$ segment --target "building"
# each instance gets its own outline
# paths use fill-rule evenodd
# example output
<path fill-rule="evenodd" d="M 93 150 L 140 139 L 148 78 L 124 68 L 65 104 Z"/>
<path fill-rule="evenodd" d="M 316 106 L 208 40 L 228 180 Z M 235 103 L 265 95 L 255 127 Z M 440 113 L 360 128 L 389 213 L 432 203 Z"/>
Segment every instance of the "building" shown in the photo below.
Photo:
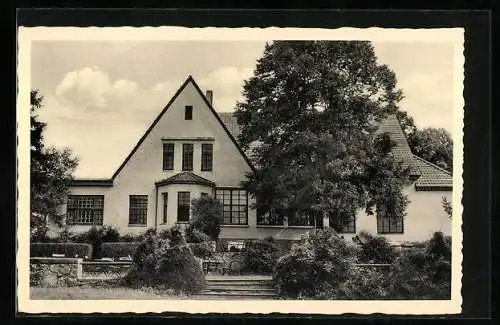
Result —
<path fill-rule="evenodd" d="M 148 129 L 110 179 L 74 179 L 67 203 L 63 208 L 66 213 L 66 223 L 76 232 L 88 230 L 93 225 L 112 225 L 119 228 L 121 233 L 140 233 L 149 228 L 164 229 L 179 224 L 188 224 L 190 217 L 190 201 L 204 195 L 215 195 L 224 205 L 224 223 L 219 237 L 233 240 L 263 238 L 270 236 L 282 239 L 299 239 L 315 227 L 310 224 L 271 220 L 265 216 L 258 216 L 255 210 L 250 207 L 253 201 L 252 197 L 240 187 L 240 183 L 253 168 L 251 162 L 235 141 L 240 129 L 231 113 L 217 113 L 212 106 L 212 92 L 203 93 L 190 75 L 184 83 Z M 411 167 L 413 179 L 406 189 L 410 200 L 407 217 L 399 223 L 386 222 L 360 212 L 353 224 L 333 225 L 348 237 L 362 230 L 383 234 L 395 241 L 409 241 L 426 239 L 435 231 L 439 230 L 449 235 L 452 226 L 442 207 L 441 201 L 443 196 L 451 201 L 452 178 L 449 173 L 432 164 L 417 157 L 412 154 L 396 117 L 390 117 L 379 126 L 381 131 L 389 132 L 397 144 L 393 152 Z"/>

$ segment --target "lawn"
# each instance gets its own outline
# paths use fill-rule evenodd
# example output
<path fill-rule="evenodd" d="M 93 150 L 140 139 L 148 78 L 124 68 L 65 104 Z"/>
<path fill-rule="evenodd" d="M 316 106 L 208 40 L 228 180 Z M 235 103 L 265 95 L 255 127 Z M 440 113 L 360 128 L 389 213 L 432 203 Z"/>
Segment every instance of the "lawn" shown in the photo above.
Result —
<path fill-rule="evenodd" d="M 181 296 L 174 295 L 168 292 L 162 292 L 148 288 L 135 289 L 122 287 L 106 287 L 102 288 L 96 287 L 77 287 L 53 288 L 31 287 L 30 290 L 31 299 L 50 300 L 83 300 L 87 299 L 91 300 L 110 299 L 123 300 L 121 299 L 144 300 L 173 299 L 181 299 Z"/>

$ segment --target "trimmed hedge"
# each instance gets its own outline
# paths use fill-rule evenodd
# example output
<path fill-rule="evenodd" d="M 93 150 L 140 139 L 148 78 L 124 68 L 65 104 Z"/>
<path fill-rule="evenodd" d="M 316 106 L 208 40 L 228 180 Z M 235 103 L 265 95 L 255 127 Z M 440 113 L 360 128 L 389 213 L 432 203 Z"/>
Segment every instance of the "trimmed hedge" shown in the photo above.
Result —
<path fill-rule="evenodd" d="M 133 257 L 136 251 L 140 244 L 140 242 L 111 242 L 107 243 L 103 243 L 101 246 L 100 257 L 107 258 L 115 258 L 126 257 L 130 256 Z"/>
<path fill-rule="evenodd" d="M 52 257 L 53 254 L 63 254 L 67 257 L 75 257 L 84 258 L 88 259 L 92 257 L 92 245 L 84 243 L 30 243 L 30 257 Z"/>

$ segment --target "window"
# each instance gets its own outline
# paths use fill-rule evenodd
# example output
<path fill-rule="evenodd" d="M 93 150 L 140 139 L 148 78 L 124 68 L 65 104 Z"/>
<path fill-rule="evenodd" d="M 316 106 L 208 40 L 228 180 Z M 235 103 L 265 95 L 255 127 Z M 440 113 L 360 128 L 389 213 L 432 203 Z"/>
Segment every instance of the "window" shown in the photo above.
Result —
<path fill-rule="evenodd" d="M 185 106 L 185 120 L 192 120 L 193 107 L 191 106 Z"/>
<path fill-rule="evenodd" d="M 330 218 L 330 224 L 332 228 L 336 231 L 340 233 L 356 233 L 356 228 L 355 217 L 351 215 L 345 214 L 344 215 L 340 214 L 335 216 L 331 215 Z"/>
<path fill-rule="evenodd" d="M 177 221 L 180 222 L 189 222 L 190 210 L 190 192 L 178 192 L 178 204 Z"/>
<path fill-rule="evenodd" d="M 248 196 L 246 190 L 239 189 L 218 188 L 216 191 L 216 198 L 220 200 L 223 205 L 223 224 L 247 225 L 248 217 Z"/>
<path fill-rule="evenodd" d="M 193 144 L 183 144 L 183 148 L 182 165 L 182 170 L 185 171 L 192 171 L 193 169 Z"/>
<path fill-rule="evenodd" d="M 104 195 L 69 195 L 67 205 L 67 213 L 66 220 L 67 224 L 76 224 L 103 225 L 103 219 Z"/>
<path fill-rule="evenodd" d="M 163 146 L 163 170 L 173 170 L 174 168 L 174 144 L 172 143 L 164 143 Z"/>
<path fill-rule="evenodd" d="M 213 144 L 202 144 L 201 163 L 201 171 L 212 171 L 213 157 Z"/>
<path fill-rule="evenodd" d="M 401 233 L 403 233 L 403 218 L 396 218 L 386 217 L 382 215 L 377 215 L 377 232 L 380 234 Z"/>
<path fill-rule="evenodd" d="M 272 209 L 272 210 L 265 213 L 262 213 L 259 209 L 257 212 L 257 225 L 276 226 L 284 226 L 284 214 Z"/>
<path fill-rule="evenodd" d="M 148 196 L 146 195 L 129 195 L 129 225 L 146 225 L 147 218 L 147 214 Z"/>
<path fill-rule="evenodd" d="M 311 213 L 297 212 L 295 213 L 291 212 L 293 213 L 289 213 L 288 222 L 288 226 L 314 226 L 315 224 L 314 215 Z"/>
<path fill-rule="evenodd" d="M 164 193 L 162 193 L 163 199 L 163 223 L 166 224 L 167 222 L 168 203 L 168 193 L 166 192 Z"/>

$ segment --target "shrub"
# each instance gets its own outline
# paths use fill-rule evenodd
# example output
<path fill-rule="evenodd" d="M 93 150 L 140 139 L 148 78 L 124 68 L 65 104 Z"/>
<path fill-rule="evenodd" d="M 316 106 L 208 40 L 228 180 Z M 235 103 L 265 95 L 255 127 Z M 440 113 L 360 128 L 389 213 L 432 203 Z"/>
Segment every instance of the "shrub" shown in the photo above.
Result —
<path fill-rule="evenodd" d="M 86 232 L 78 234 L 73 237 L 73 241 L 83 243 L 90 243 L 93 247 L 94 258 L 101 257 L 101 247 L 102 243 L 107 242 L 117 242 L 119 239 L 119 232 L 114 227 L 105 225 L 106 226 L 98 227 L 94 225 Z"/>
<path fill-rule="evenodd" d="M 361 249 L 359 251 L 358 257 L 360 262 L 367 263 L 385 263 L 390 264 L 396 259 L 397 253 L 395 249 L 385 237 L 379 236 L 374 236 L 366 232 L 362 232 L 357 236 L 360 240 Z"/>
<path fill-rule="evenodd" d="M 42 242 L 46 242 L 50 240 L 49 239 L 48 235 L 47 237 L 48 227 L 44 225 L 41 225 L 30 229 L 30 242 L 33 243 L 38 242 L 38 243 Z"/>
<path fill-rule="evenodd" d="M 198 229 L 194 228 L 191 224 L 186 230 L 186 241 L 189 243 L 200 243 L 208 241 L 212 240 L 211 239 L 208 235 Z"/>
<path fill-rule="evenodd" d="M 209 236 L 212 240 L 216 240 L 218 238 L 220 231 L 220 225 L 222 218 L 222 203 L 217 199 L 210 196 L 207 196 L 192 200 L 192 204 L 193 220 L 191 224 L 193 228 L 197 229 L 203 232 Z"/>
<path fill-rule="evenodd" d="M 244 254 L 244 271 L 246 272 L 262 274 L 272 273 L 274 267 L 278 259 L 281 255 L 281 249 L 278 243 L 271 237 L 262 240 L 254 241 L 247 241 L 246 248 Z"/>
<path fill-rule="evenodd" d="M 451 264 L 443 259 L 436 260 L 428 255 L 424 251 L 410 252 L 403 253 L 401 257 L 397 259 L 389 276 L 390 281 L 387 282 L 387 287 L 390 292 L 390 297 L 394 299 L 450 299 L 451 295 Z"/>
<path fill-rule="evenodd" d="M 212 242 L 206 241 L 205 242 L 195 243 L 189 243 L 188 245 L 191 249 L 192 252 L 194 256 L 204 259 L 212 258 L 214 256 L 215 252 Z"/>
<path fill-rule="evenodd" d="M 292 249 L 289 253 L 278 259 L 273 278 L 276 283 L 279 294 L 283 296 L 294 297 L 321 297 L 332 296 L 338 285 L 346 280 L 349 276 L 354 259 L 353 250 L 331 229 L 324 229 L 304 240 L 299 244 L 293 245 Z"/>
<path fill-rule="evenodd" d="M 365 267 L 355 267 L 352 271 L 347 280 L 339 285 L 339 286 L 335 291 L 334 298 L 341 300 L 352 300 L 350 299 L 360 300 L 365 299 L 374 300 L 391 298 L 387 283 L 388 279 L 386 275 L 374 269 Z M 325 296 L 327 299 L 332 297 Z"/>
<path fill-rule="evenodd" d="M 175 227 L 159 233 L 153 230 L 149 230 L 144 234 L 144 239 L 139 245 L 133 258 L 134 266 L 124 279 L 125 284 L 136 286 L 158 286 L 173 289 L 178 292 L 196 292 L 202 289 L 205 284 L 205 278 L 200 264 L 187 246 L 179 228 Z"/>
<path fill-rule="evenodd" d="M 90 258 L 92 255 L 92 245 L 83 243 L 30 243 L 30 257 L 50 257 L 54 254 L 63 254 L 67 257 Z"/>
<path fill-rule="evenodd" d="M 102 243 L 100 257 L 117 258 L 130 256 L 134 256 L 135 253 L 140 244 L 141 243 L 135 242 L 115 242 L 111 243 Z"/>
<path fill-rule="evenodd" d="M 65 227 L 58 235 L 56 239 L 56 241 L 62 243 L 71 242 L 73 237 L 75 236 L 69 229 L 68 227 Z"/>
<path fill-rule="evenodd" d="M 142 234 L 134 235 L 129 233 L 122 236 L 120 236 L 119 241 L 122 242 L 140 242 L 143 240 L 144 234 Z"/>
<path fill-rule="evenodd" d="M 435 232 L 432 237 L 429 241 L 427 247 L 426 253 L 436 258 L 443 258 L 447 260 L 451 260 L 451 237 L 449 237 L 449 244 L 444 236 L 442 232 Z"/>

